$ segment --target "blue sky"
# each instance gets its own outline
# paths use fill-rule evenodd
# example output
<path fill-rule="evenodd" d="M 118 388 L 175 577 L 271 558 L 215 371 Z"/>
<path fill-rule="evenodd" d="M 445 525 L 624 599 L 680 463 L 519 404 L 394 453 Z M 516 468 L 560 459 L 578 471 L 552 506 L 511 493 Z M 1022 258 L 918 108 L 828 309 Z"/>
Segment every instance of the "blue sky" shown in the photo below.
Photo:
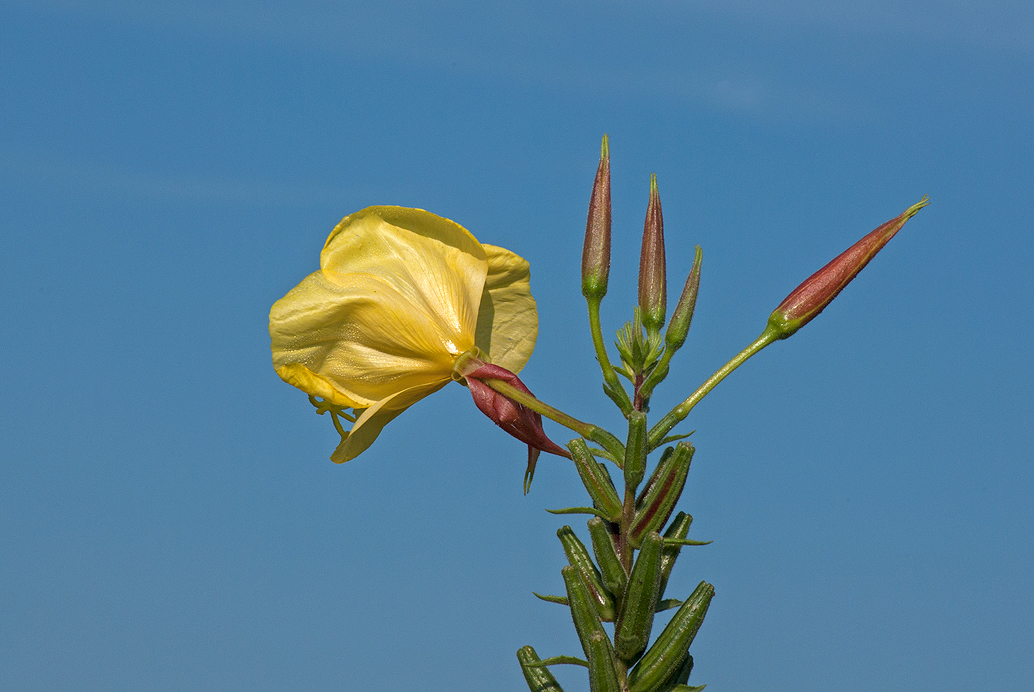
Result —
<path fill-rule="evenodd" d="M 375 203 L 421 207 L 458 221 L 483 240 L 528 258 L 541 319 L 537 350 L 521 378 L 543 399 L 576 416 L 619 430 L 622 420 L 601 394 L 577 278 L 586 207 L 602 134 L 611 136 L 615 237 L 611 286 L 602 315 L 609 335 L 630 317 L 650 172 L 657 174 L 664 207 L 672 303 L 698 243 L 704 250 L 703 282 L 692 333 L 652 405 L 659 416 L 757 335 L 771 309 L 800 281 L 863 234 L 929 194 L 931 202 L 815 323 L 756 357 L 711 394 L 683 425 L 698 449 L 680 508 L 695 516 L 691 537 L 715 542 L 683 553 L 668 591 L 680 596 L 704 578 L 718 593 L 695 645 L 694 682 L 715 690 L 1022 690 L 1034 675 L 1032 402 L 1030 257 L 1034 255 L 1034 8 L 1022 2 L 770 2 L 356 3 L 0 1 L 0 292 L 7 315 L 0 339 L 8 365 L 0 392 L 0 688 L 15 690 L 525 690 L 513 652 L 530 643 L 543 655 L 579 653 L 566 611 L 530 595 L 562 590 L 558 519 L 542 510 L 585 502 L 570 462 L 544 457 L 530 495 L 522 496 L 523 450 L 474 409 L 464 388 L 451 385 L 401 416 L 366 454 L 342 467 L 328 461 L 337 434 L 269 365 L 268 307 L 316 267 L 321 244 L 340 217 Z M 566 690 L 586 689 L 581 669 L 557 670 Z"/>

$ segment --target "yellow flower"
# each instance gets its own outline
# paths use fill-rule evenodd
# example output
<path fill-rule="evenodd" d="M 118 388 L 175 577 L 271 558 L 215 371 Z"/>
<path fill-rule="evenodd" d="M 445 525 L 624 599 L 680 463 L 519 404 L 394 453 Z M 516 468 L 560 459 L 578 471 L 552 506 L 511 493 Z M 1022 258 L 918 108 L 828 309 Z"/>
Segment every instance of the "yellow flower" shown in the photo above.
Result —
<path fill-rule="evenodd" d="M 453 380 L 453 364 L 461 354 L 478 348 L 482 358 L 516 373 L 528 362 L 537 336 L 537 311 L 530 291 L 528 262 L 505 249 L 481 244 L 461 225 L 423 210 L 389 206 L 369 207 L 344 218 L 328 237 L 320 257 L 320 268 L 272 306 L 269 325 L 274 369 L 284 381 L 335 406 L 354 409 L 357 419 L 330 459 L 339 463 L 355 458 L 373 442 L 384 426 L 411 405 Z"/>

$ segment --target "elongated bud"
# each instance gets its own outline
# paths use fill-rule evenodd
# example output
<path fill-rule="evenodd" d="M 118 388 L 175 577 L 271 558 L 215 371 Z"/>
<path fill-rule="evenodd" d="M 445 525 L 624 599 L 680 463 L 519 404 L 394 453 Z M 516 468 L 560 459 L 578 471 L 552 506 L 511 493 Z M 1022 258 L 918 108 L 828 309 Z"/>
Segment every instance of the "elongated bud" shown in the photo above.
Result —
<path fill-rule="evenodd" d="M 687 440 L 677 444 L 675 450 L 668 458 L 662 457 L 649 487 L 637 505 L 637 509 L 629 530 L 629 541 L 634 547 L 638 547 L 643 538 L 651 531 L 659 531 L 671 514 L 682 492 L 695 449 Z"/>
<path fill-rule="evenodd" d="M 564 692 L 547 667 L 530 665 L 541 661 L 535 650 L 530 646 L 524 646 L 516 653 L 520 663 L 527 683 L 531 692 Z"/>
<path fill-rule="evenodd" d="M 626 587 L 628 576 L 617 553 L 614 538 L 607 526 L 606 522 L 598 517 L 593 517 L 587 522 L 594 554 L 599 567 L 604 586 L 613 594 L 623 594 Z"/>
<path fill-rule="evenodd" d="M 566 588 L 573 621 L 587 660 L 589 669 L 590 689 L 594 692 L 619 692 L 620 688 L 616 675 L 616 660 L 612 645 L 582 580 L 574 567 L 564 566 L 561 571 Z"/>
<path fill-rule="evenodd" d="M 681 347 L 685 341 L 689 331 L 695 308 L 700 281 L 700 273 L 702 261 L 702 249 L 696 246 L 694 262 L 678 302 L 673 312 L 665 337 L 666 346 L 673 351 Z"/>
<path fill-rule="evenodd" d="M 606 469 L 594 459 L 585 441 L 581 438 L 576 438 L 570 442 L 568 446 L 580 477 L 593 502 L 595 508 L 604 513 L 610 521 L 618 521 L 622 513 L 622 503 Z"/>
<path fill-rule="evenodd" d="M 610 261 L 611 217 L 609 144 L 607 135 L 604 134 L 601 146 L 601 158 L 595 178 L 590 200 L 582 258 L 582 292 L 586 299 L 600 301 L 605 295 L 607 291 Z"/>
<path fill-rule="evenodd" d="M 639 303 L 642 313 L 642 323 L 649 333 L 657 333 L 664 324 L 666 309 L 666 266 L 661 205 L 655 175 L 651 175 L 649 202 L 644 228 L 639 275 Z"/>
<path fill-rule="evenodd" d="M 878 227 L 815 273 L 789 294 L 769 317 L 768 329 L 774 331 L 780 339 L 787 338 L 817 316 L 890 240 L 912 216 L 929 203 L 925 196 L 920 202 L 910 207 L 900 215 Z"/>
<path fill-rule="evenodd" d="M 628 664 L 638 660 L 645 650 L 650 638 L 653 621 L 660 595 L 662 541 L 658 532 L 651 532 L 643 539 L 642 548 L 633 566 L 622 602 L 622 607 L 615 625 L 614 647 L 616 655 Z"/>
<path fill-rule="evenodd" d="M 640 411 L 633 411 L 628 415 L 629 431 L 625 450 L 624 471 L 625 486 L 633 491 L 644 478 L 648 451 L 647 428 L 647 415 Z"/>
<path fill-rule="evenodd" d="M 557 534 L 562 544 L 570 566 L 576 569 L 599 616 L 603 621 L 612 622 L 616 616 L 616 605 L 613 595 L 605 588 L 600 572 L 592 561 L 587 549 L 574 533 L 570 526 L 565 525 L 558 530 Z"/>
<path fill-rule="evenodd" d="M 629 692 L 649 692 L 657 688 L 664 681 L 677 673 L 683 664 L 685 655 L 702 623 L 714 593 L 714 587 L 702 581 L 691 596 L 685 601 L 653 644 L 629 675 Z"/>

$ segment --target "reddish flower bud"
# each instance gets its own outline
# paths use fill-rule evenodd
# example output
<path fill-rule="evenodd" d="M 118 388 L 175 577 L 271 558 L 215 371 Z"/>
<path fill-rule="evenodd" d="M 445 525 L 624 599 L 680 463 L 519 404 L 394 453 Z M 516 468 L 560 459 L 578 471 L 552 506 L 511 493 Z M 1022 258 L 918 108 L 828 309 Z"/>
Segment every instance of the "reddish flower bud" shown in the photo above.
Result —
<path fill-rule="evenodd" d="M 912 216 L 929 203 L 925 196 L 920 202 L 910 207 L 900 215 L 878 227 L 810 277 L 787 296 L 771 315 L 768 322 L 768 329 L 775 332 L 778 338 L 783 339 L 788 337 L 817 316 L 890 240 Z"/>
<path fill-rule="evenodd" d="M 610 185 L 609 146 L 608 137 L 604 135 L 601 147 L 601 158 L 594 182 L 589 206 L 582 258 L 582 293 L 588 299 L 602 300 L 607 291 L 610 261 L 611 213 Z"/>
<path fill-rule="evenodd" d="M 639 301 L 642 317 L 642 323 L 649 333 L 657 333 L 664 324 L 666 309 L 666 266 L 661 205 L 655 175 L 651 175 L 649 202 L 645 221 L 639 273 Z"/>

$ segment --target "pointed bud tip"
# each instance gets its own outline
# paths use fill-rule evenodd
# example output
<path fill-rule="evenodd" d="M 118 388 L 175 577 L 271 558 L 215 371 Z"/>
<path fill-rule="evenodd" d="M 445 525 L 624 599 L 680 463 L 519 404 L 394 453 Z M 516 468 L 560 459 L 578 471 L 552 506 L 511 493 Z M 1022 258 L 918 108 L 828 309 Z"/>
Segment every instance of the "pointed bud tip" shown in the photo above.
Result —
<path fill-rule="evenodd" d="M 663 326 L 666 310 L 666 266 L 661 203 L 655 174 L 651 174 L 648 208 L 644 225 L 643 241 L 640 262 L 639 287 L 638 298 L 643 317 L 642 323 L 651 333 L 656 332 Z"/>
<path fill-rule="evenodd" d="M 924 196 L 921 200 L 865 236 L 806 280 L 787 296 L 770 316 L 767 329 L 777 338 L 784 339 L 790 336 L 821 313 L 843 289 L 918 211 L 929 204 L 928 196 Z"/>
<path fill-rule="evenodd" d="M 582 257 L 582 293 L 589 300 L 601 300 L 606 293 L 609 276 L 611 221 L 609 148 L 608 136 L 604 135 L 601 147 L 601 157 L 594 181 L 588 211 Z"/>

